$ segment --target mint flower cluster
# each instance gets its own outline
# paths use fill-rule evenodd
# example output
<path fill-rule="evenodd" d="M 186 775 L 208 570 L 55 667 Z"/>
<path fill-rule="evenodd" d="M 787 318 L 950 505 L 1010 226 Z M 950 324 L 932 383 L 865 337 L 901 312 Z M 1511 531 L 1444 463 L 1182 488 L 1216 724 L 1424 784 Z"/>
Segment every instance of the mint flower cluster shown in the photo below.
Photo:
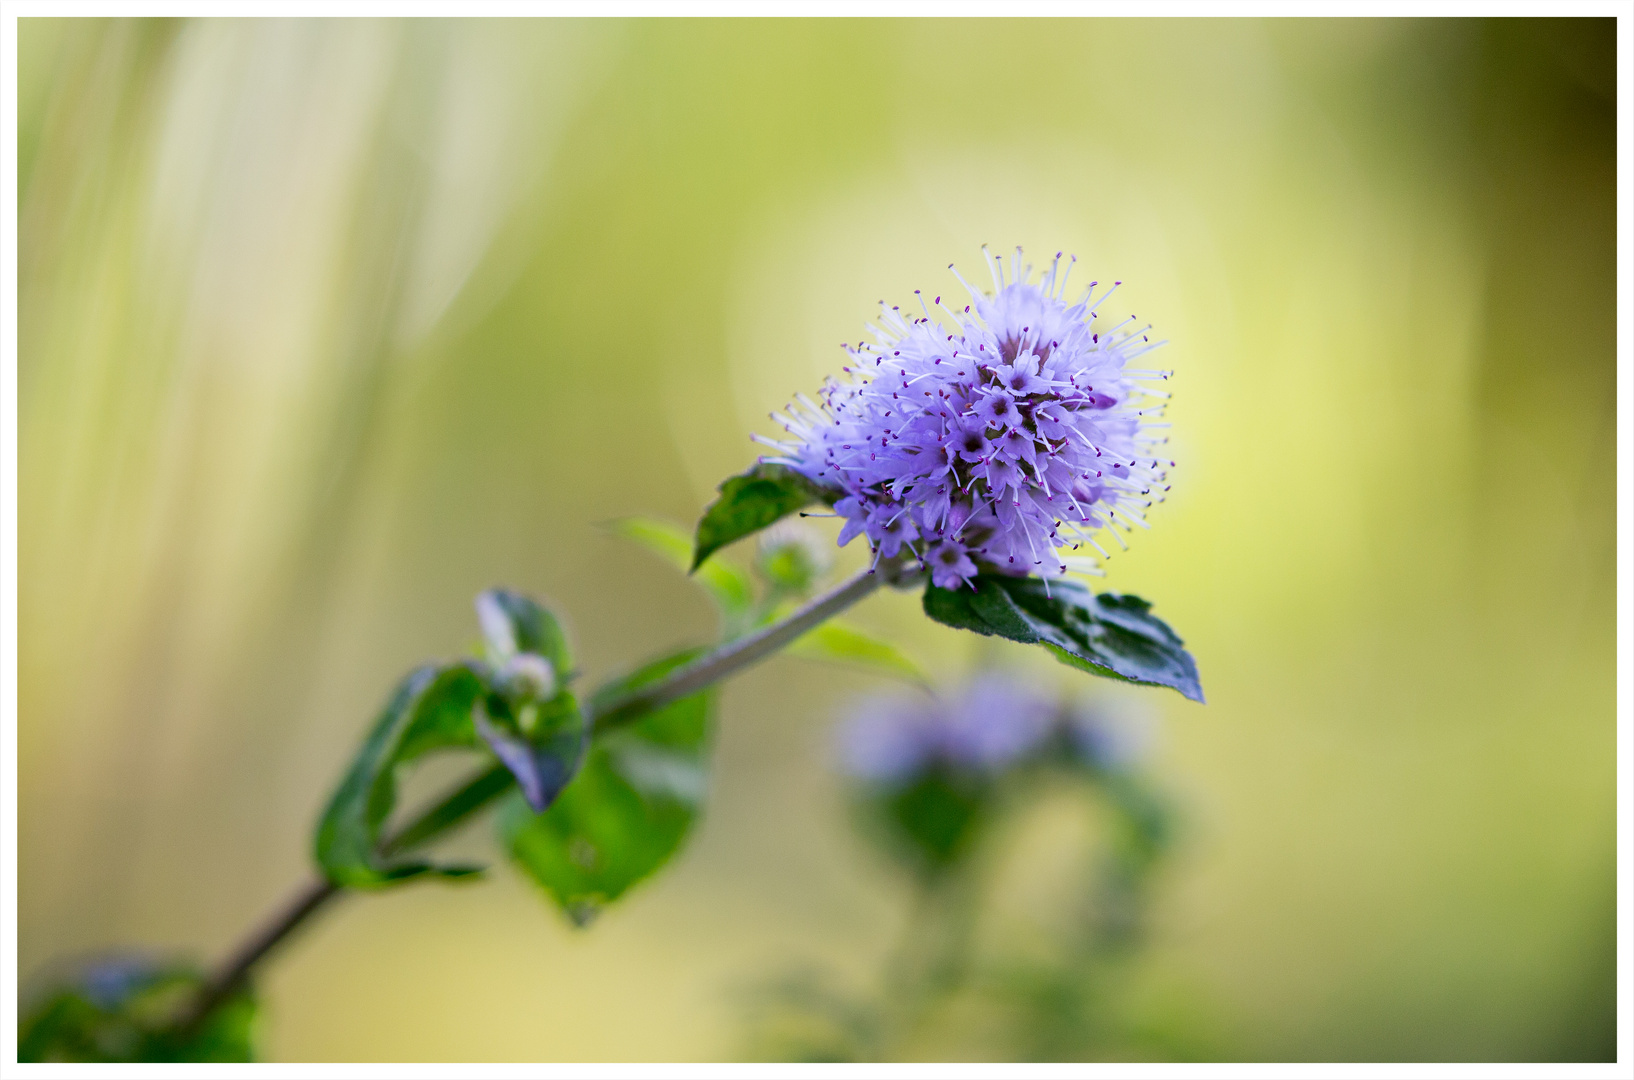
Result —
<path fill-rule="evenodd" d="M 1074 303 L 1063 300 L 1072 264 L 1059 254 L 1036 285 L 1018 247 L 1009 268 L 987 256 L 995 292 L 983 295 L 959 278 L 973 301 L 960 310 L 920 297 L 923 318 L 882 306 L 883 327 L 871 327 L 876 343 L 848 345 L 847 379 L 830 378 L 815 402 L 802 394 L 785 413 L 773 415 L 793 438 L 761 441 L 778 452 L 762 460 L 787 465 L 821 487 L 845 493 L 832 504 L 845 522 L 839 544 L 865 534 L 877 558 L 895 558 L 905 549 L 930 571 L 933 583 L 948 590 L 965 585 L 980 571 L 1048 577 L 1071 571 L 1099 572 L 1094 557 L 1060 553 L 1087 545 L 1104 558 L 1103 531 L 1125 546 L 1118 529 L 1146 528 L 1145 511 L 1168 490 L 1167 469 L 1175 463 L 1160 456 L 1164 392 L 1142 384 L 1171 373 L 1128 368 L 1129 362 L 1160 345 L 1131 317 L 1104 329 L 1098 310 L 1120 282 L 1098 294 L 1096 281 Z"/>

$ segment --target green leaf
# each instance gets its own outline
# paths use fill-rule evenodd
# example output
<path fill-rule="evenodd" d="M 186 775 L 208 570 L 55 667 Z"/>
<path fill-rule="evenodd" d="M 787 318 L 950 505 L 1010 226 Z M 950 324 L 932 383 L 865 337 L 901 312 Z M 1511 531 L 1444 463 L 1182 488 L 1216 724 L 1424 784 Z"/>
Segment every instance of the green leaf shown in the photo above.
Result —
<path fill-rule="evenodd" d="M 434 749 L 477 746 L 477 738 L 472 719 L 473 706 L 485 691 L 484 681 L 469 663 L 447 665 L 427 664 L 407 675 L 388 702 L 320 819 L 314 838 L 314 854 L 323 873 L 339 885 L 358 888 L 379 887 L 430 873 L 456 878 L 476 872 L 475 868 L 463 866 L 438 867 L 424 860 L 384 861 L 377 851 L 382 827 L 395 804 L 397 768 Z"/>
<path fill-rule="evenodd" d="M 574 922 L 583 926 L 603 907 L 664 864 L 677 851 L 695 821 L 707 791 L 712 690 L 705 690 L 650 712 L 597 740 L 577 777 L 545 813 L 534 814 L 520 797 L 511 797 L 501 809 L 499 823 L 502 841 L 519 867 L 551 895 Z M 592 710 L 659 678 L 698 655 L 695 649 L 659 660 L 599 690 L 592 700 Z"/>
<path fill-rule="evenodd" d="M 1134 869 L 1141 869 L 1156 860 L 1171 843 L 1174 830 L 1172 810 L 1167 802 L 1141 778 L 1128 775 L 1102 775 L 1099 780 L 1108 800 L 1117 813 L 1118 828 L 1114 836 L 1116 855 L 1124 865 Z"/>
<path fill-rule="evenodd" d="M 905 786 L 870 790 L 866 799 L 884 826 L 884 841 L 923 870 L 934 872 L 946 869 L 968 852 L 989 812 L 992 791 L 980 778 L 939 768 L 928 771 Z"/>
<path fill-rule="evenodd" d="M 24 1062 L 243 1062 L 254 1061 L 254 1038 L 258 1011 L 254 993 L 247 985 L 225 1001 L 193 1030 L 183 1030 L 180 1019 L 202 985 L 202 975 L 193 969 L 138 956 L 108 958 L 94 963 L 32 1003 L 19 1018 L 17 1058 Z"/>
<path fill-rule="evenodd" d="M 696 570 L 716 550 L 741 538 L 752 534 L 813 503 L 831 504 L 841 494 L 819 486 L 786 466 L 762 463 L 720 484 L 718 498 L 707 508 L 696 529 L 692 569 Z"/>
<path fill-rule="evenodd" d="M 477 733 L 515 777 L 522 796 L 535 813 L 547 809 L 573 777 L 582 760 L 588 741 L 588 727 L 574 697 L 564 690 L 545 702 L 525 702 L 519 707 L 497 695 L 477 699 L 471 716 Z"/>
<path fill-rule="evenodd" d="M 835 618 L 828 620 L 794 641 L 785 650 L 785 654 L 803 659 L 843 664 L 894 676 L 923 684 L 929 682 L 924 672 L 913 660 L 890 643 L 878 638 L 843 620 Z"/>
<path fill-rule="evenodd" d="M 478 595 L 475 604 L 490 661 L 496 668 L 520 653 L 539 654 L 550 662 L 558 682 L 566 682 L 572 670 L 572 659 L 564 630 L 551 612 L 525 594 L 502 588 L 492 588 Z"/>
<path fill-rule="evenodd" d="M 946 590 L 933 585 L 927 587 L 923 595 L 922 604 L 925 614 L 936 621 L 956 628 L 970 630 L 991 637 L 995 632 L 974 609 L 973 600 L 976 594 L 976 589 Z"/>
<path fill-rule="evenodd" d="M 947 625 L 1030 644 L 1042 644 L 1062 662 L 1090 673 L 1142 684 L 1171 687 L 1198 703 L 1204 701 L 1195 662 L 1168 624 L 1150 614 L 1151 605 L 1137 596 L 1112 593 L 1093 594 L 1078 583 L 983 573 L 974 579 L 972 588 L 949 590 L 928 586 L 922 603 L 927 616 Z"/>
<path fill-rule="evenodd" d="M 643 517 L 629 517 L 612 522 L 610 528 L 615 534 L 640 544 L 683 572 L 696 570 L 694 578 L 709 594 L 723 614 L 735 618 L 749 611 L 754 603 L 752 584 L 747 574 L 735 566 L 718 561 L 710 561 L 692 568 L 692 540 L 683 529 L 670 523 Z"/>

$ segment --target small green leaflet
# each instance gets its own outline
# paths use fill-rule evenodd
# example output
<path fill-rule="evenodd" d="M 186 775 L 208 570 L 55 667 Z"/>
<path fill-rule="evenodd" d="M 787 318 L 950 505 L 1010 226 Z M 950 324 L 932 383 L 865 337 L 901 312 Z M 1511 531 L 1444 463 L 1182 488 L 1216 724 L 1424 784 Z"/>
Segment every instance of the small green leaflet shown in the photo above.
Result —
<path fill-rule="evenodd" d="M 786 655 L 802 659 L 839 664 L 861 668 L 927 685 L 928 678 L 920 667 L 903 652 L 888 642 L 873 636 L 845 620 L 830 618 L 793 642 L 784 650 Z"/>
<path fill-rule="evenodd" d="M 719 497 L 708 507 L 697 525 L 691 569 L 695 571 L 719 548 L 759 531 L 792 513 L 814 503 L 831 504 L 840 494 L 819 486 L 785 466 L 776 464 L 759 464 L 742 474 L 729 478 L 719 488 Z"/>
<path fill-rule="evenodd" d="M 520 653 L 540 654 L 552 665 L 558 684 L 565 684 L 571 674 L 572 660 L 564 630 L 551 612 L 526 595 L 509 589 L 491 588 L 478 595 L 475 604 L 489 662 L 497 667 Z"/>
<path fill-rule="evenodd" d="M 707 561 L 694 568 L 691 564 L 693 553 L 692 540 L 683 529 L 670 523 L 645 517 L 629 517 L 613 521 L 609 527 L 615 534 L 640 544 L 683 572 L 694 569 L 694 578 L 709 594 L 728 622 L 741 622 L 754 606 L 753 588 L 748 575 L 739 568 L 718 560 Z"/>
<path fill-rule="evenodd" d="M 929 771 L 904 786 L 873 791 L 868 800 L 882 827 L 882 840 L 921 870 L 934 874 L 950 868 L 967 854 L 991 813 L 992 785 L 979 776 L 959 774 L 940 768 Z"/>
<path fill-rule="evenodd" d="M 474 702 L 472 722 L 477 734 L 515 776 L 523 797 L 535 811 L 545 810 L 572 778 L 581 761 L 588 738 L 587 726 L 573 695 L 563 689 L 572 673 L 572 660 L 565 633 L 552 613 L 527 595 L 497 587 L 479 594 L 475 602 L 489 660 L 497 670 L 491 674 L 489 691 Z M 540 657 L 550 666 L 550 677 L 526 675 L 529 662 L 536 666 Z"/>
<path fill-rule="evenodd" d="M 474 706 L 473 721 L 477 733 L 515 777 L 522 797 L 535 812 L 546 810 L 573 778 L 583 758 L 588 741 L 588 728 L 573 696 L 564 690 L 548 700 L 523 704 L 518 718 L 515 705 L 496 694 L 478 700 Z M 529 720 L 526 731 L 522 730 L 522 719 Z"/>
<path fill-rule="evenodd" d="M 707 791 L 712 692 L 706 690 L 662 707 L 597 739 L 577 777 L 545 813 L 533 814 L 519 796 L 508 797 L 499 814 L 499 834 L 514 861 L 555 900 L 574 922 L 583 926 L 604 906 L 662 866 L 680 847 L 695 820 Z M 589 711 L 656 680 L 698 655 L 695 649 L 654 662 L 596 692 Z"/>
<path fill-rule="evenodd" d="M 1112 593 L 1094 594 L 1076 582 L 1056 580 L 1047 584 L 1039 578 L 980 574 L 971 587 L 949 590 L 928 586 L 922 603 L 927 616 L 947 625 L 1030 644 L 1043 644 L 1062 662 L 1085 671 L 1137 683 L 1170 687 L 1198 703 L 1204 700 L 1195 663 L 1178 636 L 1163 621 L 1150 614 L 1151 605 L 1137 596 Z"/>
<path fill-rule="evenodd" d="M 406 675 L 383 710 L 321 818 L 314 837 L 314 855 L 324 875 L 339 885 L 357 888 L 381 887 L 430 873 L 456 878 L 478 872 L 470 866 L 437 866 L 425 860 L 386 861 L 377 853 L 383 825 L 396 803 L 396 769 L 428 752 L 440 748 L 474 747 L 478 743 L 472 720 L 472 707 L 485 691 L 484 681 L 472 665 L 463 662 L 448 665 L 427 664 Z"/>

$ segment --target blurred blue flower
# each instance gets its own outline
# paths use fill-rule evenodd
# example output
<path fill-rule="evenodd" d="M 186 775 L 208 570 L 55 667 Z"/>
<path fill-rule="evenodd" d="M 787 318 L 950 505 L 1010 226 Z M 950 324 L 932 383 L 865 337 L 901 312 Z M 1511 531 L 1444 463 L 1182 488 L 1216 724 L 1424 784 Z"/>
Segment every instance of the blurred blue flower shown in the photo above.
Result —
<path fill-rule="evenodd" d="M 948 702 L 941 729 L 943 754 L 949 762 L 984 771 L 995 771 L 1036 749 L 1049 736 L 1058 708 L 1054 694 L 1046 696 L 1016 678 L 988 672 L 973 679 L 961 693 Z"/>
<path fill-rule="evenodd" d="M 83 970 L 80 977 L 80 986 L 86 997 L 100 1008 L 107 1010 L 115 1009 L 135 992 L 154 980 L 162 969 L 156 959 L 146 956 L 132 955 L 106 958 L 89 964 Z"/>
<path fill-rule="evenodd" d="M 929 763 L 935 743 L 933 705 L 903 693 L 869 697 L 858 703 L 840 732 L 840 756 L 843 770 L 857 779 L 879 784 L 891 784 L 917 773 Z"/>
<path fill-rule="evenodd" d="M 854 708 L 841 733 L 841 760 L 846 773 L 874 784 L 894 785 L 937 765 L 981 773 L 994 773 L 1039 748 L 1052 732 L 1057 712 L 1056 699 L 1011 676 L 985 672 L 948 697 L 932 699 L 890 693 L 865 699 Z"/>

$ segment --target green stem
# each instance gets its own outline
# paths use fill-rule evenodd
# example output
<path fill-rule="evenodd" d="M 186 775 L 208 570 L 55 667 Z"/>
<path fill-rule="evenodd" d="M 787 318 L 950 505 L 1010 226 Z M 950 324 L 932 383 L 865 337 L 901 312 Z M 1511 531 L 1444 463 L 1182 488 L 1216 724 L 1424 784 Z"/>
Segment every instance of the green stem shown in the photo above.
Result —
<path fill-rule="evenodd" d="M 723 645 L 712 652 L 670 673 L 666 678 L 615 701 L 604 703 L 589 716 L 597 736 L 633 721 L 655 709 L 703 689 L 773 653 L 836 614 L 864 598 L 885 582 L 885 572 L 863 571 L 795 611 L 783 619 Z"/>
<path fill-rule="evenodd" d="M 514 786 L 514 777 L 503 764 L 496 763 L 472 778 L 396 832 L 382 841 L 379 847 L 381 855 L 390 855 L 417 847 L 452 828 L 496 799 Z"/>
<path fill-rule="evenodd" d="M 966 979 L 971 925 L 974 914 L 975 890 L 974 868 L 968 859 L 917 880 L 906 925 L 884 974 L 886 1028 L 894 1032 L 894 1041 L 898 1046 L 910 1042 L 940 1004 L 958 991 Z"/>
<path fill-rule="evenodd" d="M 888 580 L 897 568 L 863 571 L 775 623 L 727 643 L 690 664 L 678 668 L 661 681 L 614 700 L 586 707 L 586 719 L 596 737 L 633 721 L 655 709 L 703 689 L 773 653 L 832 616 L 858 602 Z M 250 935 L 207 980 L 183 1022 L 185 1030 L 193 1030 L 243 985 L 253 967 L 344 889 L 321 877 L 303 887 L 266 926 Z M 381 854 L 396 853 L 426 844 L 462 823 L 510 789 L 515 781 L 503 764 L 491 764 L 379 843 Z"/>
<path fill-rule="evenodd" d="M 251 969 L 321 908 L 343 893 L 342 887 L 321 876 L 307 883 L 265 926 L 250 935 L 202 986 L 199 994 L 182 1022 L 183 1030 L 192 1032 L 243 985 Z M 389 854 L 414 847 L 450 829 L 496 799 L 513 785 L 515 779 L 503 765 L 494 765 L 470 779 L 379 844 L 381 854 Z"/>

